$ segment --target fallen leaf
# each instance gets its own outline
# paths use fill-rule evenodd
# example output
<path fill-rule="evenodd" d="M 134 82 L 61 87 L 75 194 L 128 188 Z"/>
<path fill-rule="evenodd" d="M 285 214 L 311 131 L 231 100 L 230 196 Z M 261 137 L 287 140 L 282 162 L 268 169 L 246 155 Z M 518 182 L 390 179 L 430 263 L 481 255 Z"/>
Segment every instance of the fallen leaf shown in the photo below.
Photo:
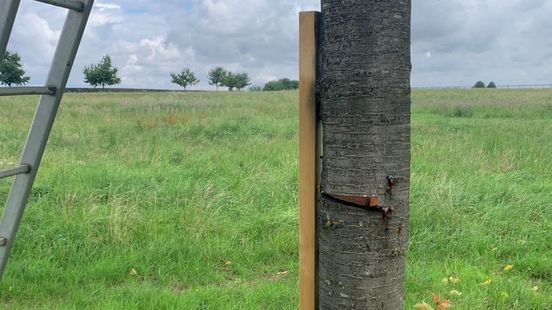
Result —
<path fill-rule="evenodd" d="M 508 293 L 503 291 L 502 293 L 501 291 L 501 296 L 504 298 L 508 298 L 509 296 L 509 294 Z"/>
<path fill-rule="evenodd" d="M 513 269 L 514 265 L 509 265 L 511 264 L 507 265 L 506 265 L 503 270 L 505 271 L 503 272 L 507 272 Z"/>
<path fill-rule="evenodd" d="M 534 286 L 532 289 L 532 291 L 536 292 L 536 290 L 537 292 L 539 288 L 538 287 L 538 286 Z"/>
<path fill-rule="evenodd" d="M 491 284 L 492 280 L 490 279 L 485 280 L 482 284 L 482 285 L 487 286 Z"/>
<path fill-rule="evenodd" d="M 421 310 L 433 310 L 433 308 L 431 306 L 424 302 L 420 303 L 419 303 L 414 306 L 416 308 L 414 309 Z"/>
<path fill-rule="evenodd" d="M 279 271 L 281 272 L 273 273 L 265 273 L 263 277 L 271 281 L 275 281 L 283 278 L 287 276 L 290 273 L 287 271 Z M 329 283 L 328 285 L 330 285 Z"/>
<path fill-rule="evenodd" d="M 438 310 L 444 310 L 450 307 L 451 306 L 449 300 L 443 299 L 440 298 L 437 294 L 433 293 L 432 295 L 432 299 L 433 299 L 436 305 Z"/>
<path fill-rule="evenodd" d="M 135 268 L 131 268 L 129 273 L 132 275 L 137 275 L 138 273 L 136 269 Z"/>
<path fill-rule="evenodd" d="M 458 277 L 456 277 L 450 276 L 448 280 L 452 283 L 455 284 L 461 281 L 460 280 Z"/>
<path fill-rule="evenodd" d="M 452 295 L 457 296 L 461 296 L 462 294 L 462 293 L 456 290 L 451 290 L 449 293 Z"/>
<path fill-rule="evenodd" d="M 183 292 L 187 287 L 184 283 L 179 282 L 174 285 L 173 286 L 173 290 L 172 288 L 173 293 L 178 294 Z"/>
<path fill-rule="evenodd" d="M 227 266 L 231 265 L 233 263 L 230 261 L 226 261 L 224 264 Z"/>

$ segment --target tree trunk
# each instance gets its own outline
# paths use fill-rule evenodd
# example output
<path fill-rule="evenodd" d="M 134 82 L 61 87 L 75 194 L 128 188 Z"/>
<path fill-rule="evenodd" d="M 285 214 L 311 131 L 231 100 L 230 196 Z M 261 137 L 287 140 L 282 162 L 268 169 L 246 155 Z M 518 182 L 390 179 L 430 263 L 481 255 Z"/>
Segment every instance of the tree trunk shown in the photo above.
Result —
<path fill-rule="evenodd" d="M 411 0 L 350 0 L 344 1 L 322 0 L 320 77 L 318 83 L 322 129 L 322 170 L 317 219 L 318 245 L 318 307 L 322 309 L 402 309 L 405 258 L 407 247 L 408 200 L 410 172 L 410 34 Z M 394 208 L 394 213 L 387 214 L 383 209 Z M 372 207 L 361 207 L 357 204 L 372 205 Z"/>

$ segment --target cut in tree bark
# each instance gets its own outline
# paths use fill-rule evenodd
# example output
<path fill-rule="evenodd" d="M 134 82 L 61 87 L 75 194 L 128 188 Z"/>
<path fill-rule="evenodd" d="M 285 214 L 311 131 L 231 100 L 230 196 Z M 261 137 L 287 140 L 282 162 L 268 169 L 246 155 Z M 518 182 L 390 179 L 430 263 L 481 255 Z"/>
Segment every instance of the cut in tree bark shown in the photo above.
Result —
<path fill-rule="evenodd" d="M 318 249 L 318 307 L 322 309 L 402 309 L 405 259 L 408 238 L 407 231 L 410 166 L 410 34 L 411 0 L 350 0 L 344 1 L 322 0 L 321 27 L 321 60 L 318 86 L 321 108 L 323 159 L 317 219 Z"/>

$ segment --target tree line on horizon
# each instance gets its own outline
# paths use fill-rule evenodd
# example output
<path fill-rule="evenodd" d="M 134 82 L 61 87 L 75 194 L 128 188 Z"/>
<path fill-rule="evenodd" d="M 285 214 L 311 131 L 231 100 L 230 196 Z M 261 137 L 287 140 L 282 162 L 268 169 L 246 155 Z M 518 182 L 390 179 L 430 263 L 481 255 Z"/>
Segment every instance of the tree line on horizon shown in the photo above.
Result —
<path fill-rule="evenodd" d="M 100 87 L 111 86 L 120 84 L 123 80 L 118 76 L 119 69 L 112 64 L 111 58 L 108 54 L 103 57 L 99 63 L 84 67 L 83 71 L 84 77 L 84 82 L 95 88 Z M 30 77 L 26 76 L 21 64 L 21 58 L 18 53 L 6 51 L 3 60 L 0 64 L 0 84 L 10 87 L 13 85 L 25 85 L 30 81 Z M 218 92 L 219 87 L 227 87 L 229 91 L 237 90 L 239 91 L 252 84 L 248 73 L 242 72 L 230 72 L 219 65 L 208 72 L 208 81 L 209 85 L 215 86 Z M 263 88 L 259 86 L 251 86 L 250 91 L 275 91 L 292 89 L 296 89 L 300 86 L 298 81 L 284 78 L 277 80 L 267 82 Z M 193 71 L 189 68 L 183 68 L 179 73 L 170 73 L 171 83 L 181 86 L 185 89 L 189 86 L 197 85 L 200 82 Z"/>
<path fill-rule="evenodd" d="M 473 88 L 497 88 L 497 87 L 494 81 L 492 81 L 487 85 L 482 81 L 478 81 L 474 84 Z"/>
<path fill-rule="evenodd" d="M 94 87 L 102 86 L 103 89 L 106 85 L 117 85 L 121 83 L 121 80 L 118 76 L 118 69 L 112 65 L 110 55 L 105 55 L 99 64 L 90 66 L 84 68 L 85 82 Z M 216 86 L 218 92 L 218 87 L 227 87 L 231 92 L 235 89 L 240 90 L 244 88 L 250 84 L 250 79 L 247 73 L 237 73 L 228 71 L 221 67 L 217 67 L 209 71 L 208 76 L 210 85 Z M 185 89 L 189 86 L 197 85 L 200 82 L 193 71 L 189 68 L 183 68 L 179 73 L 170 73 L 171 83 L 181 86 Z"/>
<path fill-rule="evenodd" d="M 95 88 L 121 84 L 122 80 L 118 75 L 118 68 L 114 67 L 110 55 L 105 55 L 98 64 L 87 66 L 83 69 L 84 78 L 84 82 Z M 6 51 L 3 60 L 0 64 L 0 85 L 5 85 L 9 87 L 13 85 L 25 85 L 30 81 L 30 77 L 27 76 L 21 64 L 21 58 L 18 53 Z M 251 81 L 249 75 L 244 72 L 230 72 L 219 65 L 208 72 L 208 81 L 209 85 L 215 86 L 218 92 L 219 87 L 227 87 L 230 92 L 235 89 L 239 91 L 250 85 Z M 258 86 L 250 86 L 249 91 L 270 91 L 293 90 L 299 88 L 299 81 L 286 78 L 279 79 L 267 82 L 264 87 Z M 171 83 L 181 86 L 185 89 L 189 86 L 197 85 L 200 82 L 193 71 L 189 68 L 184 68 L 178 73 L 170 73 Z M 482 81 L 477 81 L 472 88 L 497 88 L 497 85 L 492 81 L 487 84 Z"/>

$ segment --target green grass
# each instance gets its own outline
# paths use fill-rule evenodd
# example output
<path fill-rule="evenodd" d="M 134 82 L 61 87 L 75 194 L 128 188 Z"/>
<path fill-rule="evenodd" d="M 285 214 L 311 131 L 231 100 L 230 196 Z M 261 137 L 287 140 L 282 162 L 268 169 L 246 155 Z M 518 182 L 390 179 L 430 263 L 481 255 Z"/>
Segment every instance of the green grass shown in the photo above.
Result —
<path fill-rule="evenodd" d="M 298 301 L 297 120 L 297 92 L 257 93 L 101 94 L 70 94 L 66 95 L 5 275 L 0 285 L 0 304 L 6 308 L 197 309 L 296 309 Z M 418 301 L 430 303 L 432 292 L 450 300 L 456 309 L 552 309 L 552 130 L 552 90 L 479 90 L 415 90 L 413 96 L 413 154 L 410 232 L 405 307 L 410 310 Z M 16 164 L 35 107 L 36 97 L 0 98 L 0 167 Z M 0 200 L 5 200 L 11 182 L 0 180 Z M 510 271 L 504 271 L 505 265 L 514 265 Z"/>

